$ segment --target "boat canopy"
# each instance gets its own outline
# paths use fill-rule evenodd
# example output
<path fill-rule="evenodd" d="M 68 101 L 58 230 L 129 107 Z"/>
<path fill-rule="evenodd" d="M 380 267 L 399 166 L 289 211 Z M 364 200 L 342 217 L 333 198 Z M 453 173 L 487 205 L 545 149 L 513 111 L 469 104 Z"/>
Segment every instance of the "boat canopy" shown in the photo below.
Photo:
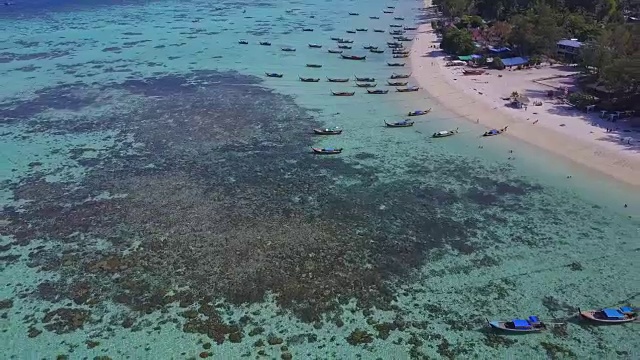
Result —
<path fill-rule="evenodd" d="M 531 326 L 528 321 L 520 319 L 514 319 L 513 322 L 515 328 L 530 328 Z"/>
<path fill-rule="evenodd" d="M 630 313 L 634 312 L 634 309 L 628 306 L 625 306 L 620 308 L 620 311 L 624 313 Z"/>
<path fill-rule="evenodd" d="M 533 324 L 538 323 L 539 323 L 539 318 L 536 316 L 529 316 L 529 322 Z"/>
<path fill-rule="evenodd" d="M 625 317 L 624 316 L 618 309 L 605 308 L 607 309 L 603 309 L 603 312 L 607 318 L 617 319 L 621 319 Z"/>
<path fill-rule="evenodd" d="M 493 130 L 488 131 L 488 133 L 492 134 L 496 134 L 500 132 L 496 129 L 491 129 Z"/>

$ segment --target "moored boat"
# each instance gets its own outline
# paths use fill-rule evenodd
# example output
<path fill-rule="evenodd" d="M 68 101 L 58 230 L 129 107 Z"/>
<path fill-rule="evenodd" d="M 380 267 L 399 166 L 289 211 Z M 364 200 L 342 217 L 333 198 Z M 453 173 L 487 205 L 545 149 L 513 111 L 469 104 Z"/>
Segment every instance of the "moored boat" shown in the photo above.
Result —
<path fill-rule="evenodd" d="M 303 28 L 302 31 L 305 32 L 312 32 L 315 30 L 311 28 Z"/>
<path fill-rule="evenodd" d="M 288 47 L 281 48 L 281 51 L 286 52 L 294 52 L 297 50 L 294 48 L 289 47 Z"/>
<path fill-rule="evenodd" d="M 327 81 L 330 82 L 347 82 L 351 79 L 347 78 L 331 78 L 327 77 Z"/>
<path fill-rule="evenodd" d="M 328 53 L 338 54 L 342 54 L 343 52 L 343 50 L 336 50 L 330 49 L 329 48 Z"/>
<path fill-rule="evenodd" d="M 419 89 L 420 88 L 416 86 L 412 86 L 410 87 L 400 88 L 396 88 L 396 91 L 399 92 L 417 92 Z"/>
<path fill-rule="evenodd" d="M 371 90 L 367 89 L 367 93 L 370 94 L 386 94 L 390 91 L 388 90 L 381 90 L 379 89 L 375 90 Z"/>
<path fill-rule="evenodd" d="M 319 82 L 320 80 L 320 78 L 307 78 L 299 77 L 300 81 L 305 82 Z"/>
<path fill-rule="evenodd" d="M 401 28 L 404 26 L 400 24 L 390 24 L 389 27 L 396 28 Z"/>
<path fill-rule="evenodd" d="M 414 39 L 404 36 L 400 36 L 396 39 L 399 41 L 404 42 L 412 41 Z"/>
<path fill-rule="evenodd" d="M 337 92 L 331 91 L 332 95 L 335 96 L 352 96 L 356 93 L 354 92 L 348 92 L 344 91 L 342 92 Z"/>
<path fill-rule="evenodd" d="M 333 128 L 313 129 L 313 130 L 315 134 L 320 135 L 337 135 L 342 133 L 342 129 L 338 127 L 331 127 Z"/>
<path fill-rule="evenodd" d="M 379 19 L 379 16 L 372 16 L 368 17 L 371 19 Z"/>
<path fill-rule="evenodd" d="M 413 26 L 406 26 L 402 29 L 407 30 L 417 30 L 417 27 Z"/>
<path fill-rule="evenodd" d="M 383 13 L 390 14 L 394 12 L 393 10 L 383 10 Z"/>
<path fill-rule="evenodd" d="M 346 39 L 341 39 L 337 41 L 338 43 L 343 44 L 349 44 L 354 42 L 354 40 Z"/>
<path fill-rule="evenodd" d="M 385 121 L 384 122 L 387 127 L 409 127 L 414 125 L 414 121 L 411 121 L 407 119 L 400 121 L 398 121 L 393 123 L 389 123 Z"/>
<path fill-rule="evenodd" d="M 404 20 L 404 17 L 394 17 L 394 20 Z"/>
<path fill-rule="evenodd" d="M 507 332 L 517 332 L 521 333 L 526 332 L 539 332 L 547 329 L 547 327 L 544 323 L 539 320 L 537 316 L 529 316 L 529 319 L 515 319 L 508 321 L 490 321 L 487 319 L 488 324 L 491 328 Z"/>
<path fill-rule="evenodd" d="M 331 37 L 330 39 L 334 41 L 338 41 L 343 39 L 340 37 Z"/>
<path fill-rule="evenodd" d="M 349 12 L 349 15 L 354 16 L 360 15 L 358 14 L 360 13 L 355 12 Z"/>
<path fill-rule="evenodd" d="M 409 83 L 407 82 L 395 82 L 387 81 L 387 84 L 390 86 L 405 86 Z"/>
<path fill-rule="evenodd" d="M 408 114 L 408 116 L 419 116 L 428 114 L 431 110 L 431 108 L 424 110 L 418 110 L 410 111 Z"/>
<path fill-rule="evenodd" d="M 338 48 L 341 49 L 352 49 L 352 46 L 346 45 L 339 45 Z"/>
<path fill-rule="evenodd" d="M 382 29 L 381 29 L 376 29 L 372 30 L 375 32 L 382 33 L 386 31 Z"/>
<path fill-rule="evenodd" d="M 322 48 L 322 45 L 313 43 L 309 43 L 308 46 L 310 48 Z"/>
<path fill-rule="evenodd" d="M 366 28 L 356 28 L 356 31 L 361 32 L 365 32 L 369 30 Z"/>
<path fill-rule="evenodd" d="M 339 154 L 341 153 L 343 149 L 341 148 L 313 148 L 312 146 L 312 151 L 316 154 Z"/>
<path fill-rule="evenodd" d="M 356 81 L 363 82 L 375 82 L 375 78 L 369 77 L 358 77 L 354 75 Z"/>
<path fill-rule="evenodd" d="M 370 52 L 373 53 L 377 53 L 379 54 L 384 53 L 384 50 L 374 49 L 370 49 Z"/>
<path fill-rule="evenodd" d="M 390 77 L 390 79 L 400 79 L 409 78 L 411 75 L 411 73 L 407 74 L 399 74 L 393 73 Z"/>
<path fill-rule="evenodd" d="M 306 64 L 306 67 L 313 68 L 320 68 L 323 66 L 320 64 Z"/>
<path fill-rule="evenodd" d="M 390 35 L 394 36 L 395 39 L 395 36 L 400 36 L 404 34 L 406 32 L 402 30 L 390 30 L 389 33 Z"/>
<path fill-rule="evenodd" d="M 387 63 L 388 66 L 395 67 L 404 67 L 405 65 L 405 63 Z"/>
<path fill-rule="evenodd" d="M 366 45 L 362 47 L 367 50 L 375 49 L 379 49 L 378 48 L 377 46 L 370 45 Z"/>
<path fill-rule="evenodd" d="M 365 88 L 372 88 L 377 86 L 377 84 L 375 83 L 357 83 L 357 81 L 355 85 L 358 87 Z"/>
<path fill-rule="evenodd" d="M 404 46 L 401 43 L 397 42 L 387 42 L 387 45 L 392 46 Z"/>
<path fill-rule="evenodd" d="M 409 56 L 409 54 L 393 54 L 393 58 L 408 58 Z"/>
<path fill-rule="evenodd" d="M 245 45 L 250 43 L 246 40 L 239 40 L 238 43 L 240 44 L 242 44 Z"/>
<path fill-rule="evenodd" d="M 346 33 L 353 34 L 357 33 L 356 32 L 355 30 L 346 30 Z"/>
<path fill-rule="evenodd" d="M 347 55 L 341 55 L 342 59 L 355 60 L 366 60 L 366 56 Z"/>
<path fill-rule="evenodd" d="M 268 77 L 281 78 L 283 77 L 283 74 L 281 73 L 266 73 L 264 74 Z"/>
<path fill-rule="evenodd" d="M 452 136 L 458 133 L 458 128 L 454 129 L 456 130 L 445 130 L 437 132 L 432 135 L 433 138 L 437 138 L 446 137 Z"/>
<path fill-rule="evenodd" d="M 258 45 L 267 46 L 271 46 L 271 43 L 266 41 L 262 41 L 258 43 L 260 44 Z"/>
<path fill-rule="evenodd" d="M 620 308 L 606 308 L 595 310 L 589 310 L 581 311 L 579 308 L 579 315 L 583 318 L 595 322 L 605 324 L 615 324 L 626 323 L 638 320 L 638 310 L 628 306 L 625 306 Z"/>
<path fill-rule="evenodd" d="M 401 49 L 392 49 L 392 54 L 397 55 L 407 55 L 411 52 L 409 50 Z"/>

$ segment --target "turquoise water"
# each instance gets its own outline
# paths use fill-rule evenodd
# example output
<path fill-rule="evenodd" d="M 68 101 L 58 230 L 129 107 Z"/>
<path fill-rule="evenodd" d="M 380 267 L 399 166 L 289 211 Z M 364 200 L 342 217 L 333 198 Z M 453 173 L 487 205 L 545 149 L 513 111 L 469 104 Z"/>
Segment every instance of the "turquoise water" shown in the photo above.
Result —
<path fill-rule="evenodd" d="M 114 5 L 57 6 L 38 10 L 18 7 L 5 11 L 0 26 L 0 71 L 6 84 L 0 88 L 1 273 L 0 284 L 0 334 L 7 358 L 96 358 L 216 358 L 265 357 L 334 359 L 511 358 L 637 358 L 639 326 L 594 327 L 572 318 L 578 309 L 638 303 L 639 192 L 582 170 L 505 137 L 481 139 L 482 128 L 442 111 L 425 90 L 400 95 L 384 84 L 390 73 L 411 70 L 385 66 L 391 55 L 367 53 L 363 45 L 384 46 L 391 36 L 372 31 L 395 23 L 414 24 L 420 2 L 394 1 L 394 14 L 383 14 L 387 2 L 218 3 L 157 1 Z M 485 318 L 504 320 L 533 314 L 567 324 L 546 333 L 513 337 L 493 334 L 486 329 Z M 388 95 L 370 95 L 350 83 L 328 83 L 324 77 L 353 77 L 376 77 L 378 88 L 391 89 Z M 354 39 L 352 54 L 367 54 L 367 61 L 347 61 L 327 52 L 333 36 Z M 407 129 L 385 129 L 383 120 L 398 121 L 410 110 L 433 107 L 434 111 Z M 338 125 L 345 130 L 340 136 L 318 138 L 308 134 L 313 127 Z M 343 147 L 340 156 L 319 157 L 309 154 L 310 146 Z M 432 132 L 460 127 L 459 136 L 431 140 Z M 331 97 L 330 91 L 357 91 L 354 97 Z M 297 76 L 322 78 L 318 83 L 301 83 Z M 265 78 L 264 72 L 283 72 L 284 78 Z M 322 43 L 322 49 L 308 48 L 307 43 Z M 320 69 L 306 67 L 307 62 L 322 64 Z M 296 52 L 282 52 L 280 47 L 295 47 Z M 345 33 L 364 26 L 368 32 Z"/>

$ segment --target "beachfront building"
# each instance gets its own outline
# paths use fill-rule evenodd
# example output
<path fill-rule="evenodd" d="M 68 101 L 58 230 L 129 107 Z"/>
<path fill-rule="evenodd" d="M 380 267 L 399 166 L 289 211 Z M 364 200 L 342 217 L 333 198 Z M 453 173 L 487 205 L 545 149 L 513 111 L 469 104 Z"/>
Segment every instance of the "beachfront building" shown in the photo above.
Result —
<path fill-rule="evenodd" d="M 557 53 L 560 57 L 564 57 L 566 59 L 570 61 L 575 61 L 579 57 L 580 51 L 581 46 L 582 47 L 583 43 L 574 39 L 564 39 L 557 42 Z"/>

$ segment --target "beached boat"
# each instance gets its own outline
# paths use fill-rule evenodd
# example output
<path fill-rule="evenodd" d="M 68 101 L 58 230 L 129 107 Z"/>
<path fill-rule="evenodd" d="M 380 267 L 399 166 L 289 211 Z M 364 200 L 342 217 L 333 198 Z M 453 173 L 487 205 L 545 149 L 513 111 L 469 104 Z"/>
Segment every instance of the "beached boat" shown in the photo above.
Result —
<path fill-rule="evenodd" d="M 386 94 L 390 91 L 388 90 L 383 90 L 379 89 L 375 90 L 371 90 L 367 89 L 367 93 L 370 94 Z"/>
<path fill-rule="evenodd" d="M 339 154 L 341 153 L 343 149 L 341 148 L 313 148 L 312 146 L 312 149 L 313 153 L 318 154 L 322 154 L 326 155 L 331 154 Z"/>
<path fill-rule="evenodd" d="M 375 82 L 375 78 L 369 77 L 358 77 L 354 75 L 356 81 L 361 82 Z"/>
<path fill-rule="evenodd" d="M 632 322 L 638 319 L 638 310 L 628 306 L 625 306 L 620 308 L 606 308 L 595 310 L 589 310 L 581 311 L 579 308 L 579 315 L 583 318 L 595 322 L 605 324 L 616 324 Z"/>
<path fill-rule="evenodd" d="M 507 127 L 505 127 L 501 129 L 492 129 L 488 131 L 485 132 L 482 136 L 486 137 L 499 135 L 507 130 Z"/>
<path fill-rule="evenodd" d="M 338 48 L 341 49 L 352 49 L 352 46 L 346 45 L 339 45 Z"/>
<path fill-rule="evenodd" d="M 389 123 L 385 121 L 384 122 L 387 127 L 409 127 L 414 125 L 414 121 L 407 120 L 403 120 L 401 121 L 396 122 L 392 123 Z"/>
<path fill-rule="evenodd" d="M 318 135 L 337 135 L 342 133 L 342 129 L 338 127 L 333 127 L 331 128 L 317 129 L 313 129 L 314 133 Z"/>
<path fill-rule="evenodd" d="M 281 78 L 283 77 L 283 74 L 281 73 L 266 73 L 264 74 L 268 77 Z"/>
<path fill-rule="evenodd" d="M 375 83 L 357 83 L 355 84 L 357 87 L 366 88 L 372 88 L 377 86 L 377 84 Z"/>
<path fill-rule="evenodd" d="M 439 138 L 452 136 L 458 133 L 458 128 L 454 129 L 456 130 L 445 130 L 437 132 L 432 135 L 433 138 Z"/>
<path fill-rule="evenodd" d="M 418 110 L 410 111 L 408 114 L 408 116 L 419 116 L 428 114 L 432 109 L 430 107 L 429 109 L 423 110 Z"/>
<path fill-rule="evenodd" d="M 332 82 L 347 82 L 351 79 L 347 78 L 331 78 L 327 77 L 327 81 Z"/>
<path fill-rule="evenodd" d="M 306 67 L 313 68 L 320 68 L 323 66 L 320 64 L 306 64 Z"/>
<path fill-rule="evenodd" d="M 406 26 L 402 29 L 407 30 L 417 30 L 417 27 L 413 26 Z"/>
<path fill-rule="evenodd" d="M 349 15 L 354 16 L 358 16 L 359 14 L 360 13 L 353 12 L 349 12 Z"/>
<path fill-rule="evenodd" d="M 369 30 L 366 28 L 356 28 L 356 31 L 361 32 L 365 32 Z"/>
<path fill-rule="evenodd" d="M 329 48 L 328 53 L 338 54 L 342 54 L 343 52 L 343 50 L 336 50 L 330 49 Z"/>
<path fill-rule="evenodd" d="M 309 43 L 308 46 L 310 48 L 322 48 L 322 45 L 313 43 Z"/>
<path fill-rule="evenodd" d="M 263 41 L 258 43 L 260 44 L 258 45 L 267 46 L 271 46 L 271 43 L 269 42 Z"/>
<path fill-rule="evenodd" d="M 390 77 L 390 79 L 400 79 L 409 78 L 411 75 L 411 73 L 407 74 L 399 74 L 393 73 Z"/>
<path fill-rule="evenodd" d="M 412 86 L 410 87 L 400 88 L 396 88 L 396 91 L 399 92 L 417 92 L 419 89 L 420 88 L 416 86 Z"/>
<path fill-rule="evenodd" d="M 526 332 L 539 332 L 547 329 L 547 327 L 544 323 L 539 320 L 537 316 L 529 316 L 529 319 L 515 319 L 508 321 L 490 321 L 487 319 L 489 326 L 494 329 L 507 332 L 517 332 L 521 333 Z"/>
<path fill-rule="evenodd" d="M 390 86 L 406 86 L 408 82 L 395 82 L 387 81 L 387 84 Z"/>
<path fill-rule="evenodd" d="M 370 52 L 373 53 L 377 53 L 379 54 L 384 53 L 384 50 L 374 49 L 370 49 Z"/>
<path fill-rule="evenodd" d="M 300 81 L 305 82 L 319 82 L 320 80 L 320 78 L 307 78 L 299 77 Z"/>
<path fill-rule="evenodd" d="M 390 24 L 389 27 L 396 28 L 401 28 L 404 26 L 400 24 Z"/>
<path fill-rule="evenodd" d="M 394 20 L 402 20 L 400 21 L 404 20 L 404 17 L 394 17 Z"/>
<path fill-rule="evenodd" d="M 379 19 L 379 17 L 377 16 L 371 16 L 368 18 L 373 19 Z"/>
<path fill-rule="evenodd" d="M 481 69 L 464 69 L 463 71 L 463 75 L 481 75 L 485 73 L 485 70 Z"/>
<path fill-rule="evenodd" d="M 338 43 L 343 44 L 349 44 L 354 42 L 354 40 L 346 39 L 341 39 L 337 41 Z"/>
<path fill-rule="evenodd" d="M 393 58 L 408 58 L 409 56 L 409 54 L 393 54 Z"/>
<path fill-rule="evenodd" d="M 405 65 L 405 63 L 389 63 L 388 61 L 387 65 L 393 67 L 404 67 Z"/>
<path fill-rule="evenodd" d="M 347 55 L 341 55 L 342 59 L 355 60 L 366 60 L 366 56 Z"/>
<path fill-rule="evenodd" d="M 398 41 L 405 42 L 411 41 L 414 39 L 404 36 L 398 36 L 397 39 Z"/>
<path fill-rule="evenodd" d="M 283 48 L 281 48 L 281 51 L 286 52 L 295 52 L 296 50 L 295 48 L 287 47 Z"/>
<path fill-rule="evenodd" d="M 348 92 L 344 91 L 342 92 L 337 92 L 331 91 L 332 95 L 335 96 L 352 96 L 356 93 L 354 92 Z"/>
<path fill-rule="evenodd" d="M 346 33 L 353 34 L 357 33 L 356 32 L 355 30 L 346 30 Z"/>
<path fill-rule="evenodd" d="M 239 40 L 238 43 L 240 44 L 242 44 L 245 45 L 250 43 L 246 40 Z"/>
<path fill-rule="evenodd" d="M 362 47 L 367 50 L 375 49 L 379 49 L 378 48 L 377 46 L 370 45 L 366 45 Z"/>
<path fill-rule="evenodd" d="M 375 29 L 372 31 L 380 33 L 384 33 L 386 31 L 382 29 Z"/>

